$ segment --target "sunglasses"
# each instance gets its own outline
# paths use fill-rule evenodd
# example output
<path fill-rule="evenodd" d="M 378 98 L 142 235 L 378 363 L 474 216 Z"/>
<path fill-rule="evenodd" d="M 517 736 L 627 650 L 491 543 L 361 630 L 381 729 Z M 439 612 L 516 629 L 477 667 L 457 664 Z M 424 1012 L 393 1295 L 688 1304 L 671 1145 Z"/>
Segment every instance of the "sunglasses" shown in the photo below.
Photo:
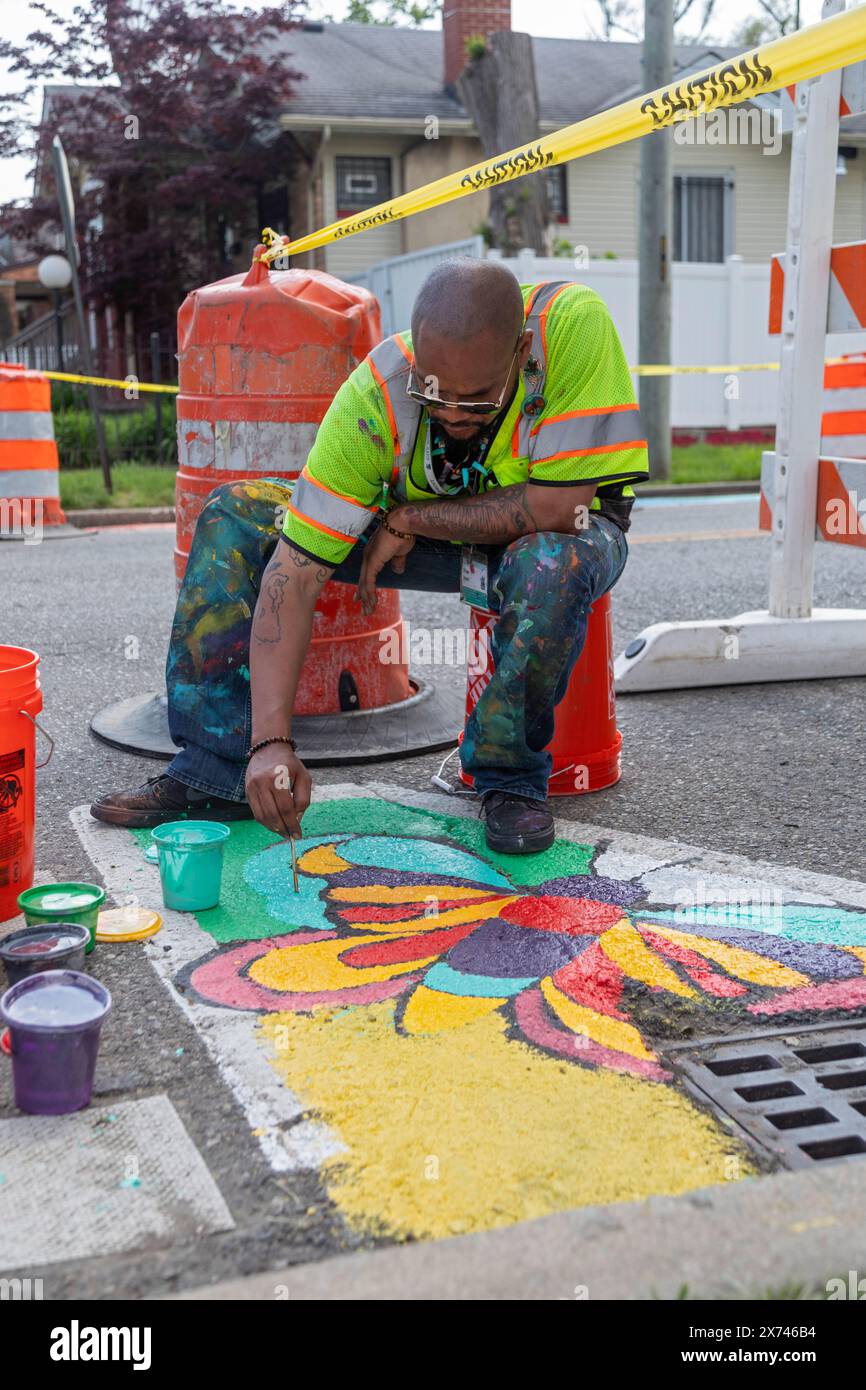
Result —
<path fill-rule="evenodd" d="M 517 348 L 515 348 L 506 379 L 499 397 L 495 402 L 449 401 L 413 387 L 412 383 L 415 377 L 415 365 L 413 361 L 405 393 L 412 399 L 429 408 L 438 409 L 457 409 L 470 415 L 486 415 L 499 410 L 502 406 L 514 363 L 517 357 Z"/>

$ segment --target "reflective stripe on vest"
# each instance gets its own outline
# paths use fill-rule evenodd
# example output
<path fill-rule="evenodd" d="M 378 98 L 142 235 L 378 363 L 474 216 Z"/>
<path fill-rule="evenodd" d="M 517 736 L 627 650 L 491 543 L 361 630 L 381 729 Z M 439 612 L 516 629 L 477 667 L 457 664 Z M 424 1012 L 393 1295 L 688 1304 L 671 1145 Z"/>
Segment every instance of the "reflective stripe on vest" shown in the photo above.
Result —
<path fill-rule="evenodd" d="M 391 430 L 397 476 L 392 491 L 396 501 L 406 501 L 405 477 L 410 464 L 423 408 L 406 393 L 411 365 L 411 358 L 401 340 L 393 335 L 376 346 L 369 355 L 367 360 L 384 400 Z"/>
<path fill-rule="evenodd" d="M 337 539 L 354 541 L 365 532 L 378 508 L 374 506 L 369 507 L 336 493 L 308 475 L 305 468 L 294 484 L 288 509 L 317 529 L 321 530 Z"/>
<path fill-rule="evenodd" d="M 553 301 L 573 282 L 569 281 L 544 282 L 533 288 L 527 307 L 524 330 L 533 332 L 531 354 L 539 364 L 539 378 L 534 388 L 537 393 L 543 395 L 547 368 L 547 352 L 546 333 L 547 313 Z M 534 461 L 534 450 L 537 440 L 534 419 L 521 413 L 518 418 L 515 434 L 516 454 Z"/>
<path fill-rule="evenodd" d="M 643 444 L 639 411 L 635 404 L 608 408 L 592 408 L 550 418 L 533 426 L 533 464 L 550 462 L 558 458 L 608 451 L 628 446 Z"/>

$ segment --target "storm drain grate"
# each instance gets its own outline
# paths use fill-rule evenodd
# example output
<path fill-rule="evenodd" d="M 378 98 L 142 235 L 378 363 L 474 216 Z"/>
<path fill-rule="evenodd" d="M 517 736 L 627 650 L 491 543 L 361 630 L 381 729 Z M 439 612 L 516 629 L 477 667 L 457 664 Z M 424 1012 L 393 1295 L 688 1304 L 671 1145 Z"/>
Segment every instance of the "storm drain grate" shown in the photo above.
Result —
<path fill-rule="evenodd" d="M 845 1160 L 866 1157 L 866 1019 L 837 1025 L 811 1025 L 801 1030 L 770 1030 L 744 1038 L 723 1040 L 715 1038 L 667 1048 L 668 1061 L 696 1094 L 789 1168 L 804 1168 L 826 1160 Z"/>

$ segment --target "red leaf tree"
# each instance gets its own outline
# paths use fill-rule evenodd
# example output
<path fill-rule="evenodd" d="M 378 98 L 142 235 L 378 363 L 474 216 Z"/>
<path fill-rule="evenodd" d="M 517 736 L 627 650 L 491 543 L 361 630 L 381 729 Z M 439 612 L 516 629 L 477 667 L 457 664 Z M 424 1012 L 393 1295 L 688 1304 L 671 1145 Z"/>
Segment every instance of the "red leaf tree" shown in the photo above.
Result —
<path fill-rule="evenodd" d="M 73 174 L 85 296 L 96 309 L 111 304 L 120 316 L 132 310 L 138 336 L 159 328 L 170 342 L 178 305 L 190 288 L 233 272 L 233 257 L 256 242 L 263 195 L 288 181 L 302 154 L 292 135 L 279 130 L 278 115 L 300 75 L 290 66 L 291 27 L 299 21 L 297 0 L 286 0 L 258 11 L 232 9 L 221 0 L 90 0 L 66 17 L 33 0 L 42 22 L 21 46 L 0 38 L 0 59 L 24 80 L 17 92 L 0 96 L 0 156 L 31 154 L 35 161 L 35 194 L 31 201 L 8 204 L 0 210 L 5 231 L 26 241 L 37 254 L 55 248 L 59 222 L 50 157 L 50 139 L 60 132 Z M 26 98 L 44 87 L 42 117 L 35 129 L 26 116 Z"/>

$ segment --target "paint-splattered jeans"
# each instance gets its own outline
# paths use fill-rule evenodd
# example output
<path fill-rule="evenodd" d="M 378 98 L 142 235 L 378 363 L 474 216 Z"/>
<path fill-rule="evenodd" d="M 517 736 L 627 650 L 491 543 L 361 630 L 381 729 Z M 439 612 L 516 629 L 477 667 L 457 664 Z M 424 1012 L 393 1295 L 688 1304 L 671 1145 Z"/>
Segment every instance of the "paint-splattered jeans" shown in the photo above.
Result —
<path fill-rule="evenodd" d="M 491 636 L 494 673 L 466 725 L 460 756 L 479 793 L 500 788 L 544 800 L 552 759 L 545 749 L 552 736 L 554 714 L 584 643 L 592 603 L 615 584 L 628 558 L 625 535 L 613 522 L 593 515 L 588 528 L 575 534 L 543 533 L 522 537 L 506 546 L 488 548 L 490 607 L 499 615 Z M 219 486 L 208 500 L 198 521 L 176 609 L 166 667 L 170 733 L 181 749 L 167 770 L 190 787 L 234 800 L 244 800 L 245 754 L 251 739 L 252 716 L 249 671 L 250 628 L 263 572 L 278 540 L 275 518 L 289 496 L 289 487 L 277 478 Z M 387 567 L 380 577 L 380 587 L 436 592 L 460 592 L 460 547 L 419 537 L 400 576 Z M 359 543 L 332 575 L 335 581 L 357 584 L 364 547 Z"/>

